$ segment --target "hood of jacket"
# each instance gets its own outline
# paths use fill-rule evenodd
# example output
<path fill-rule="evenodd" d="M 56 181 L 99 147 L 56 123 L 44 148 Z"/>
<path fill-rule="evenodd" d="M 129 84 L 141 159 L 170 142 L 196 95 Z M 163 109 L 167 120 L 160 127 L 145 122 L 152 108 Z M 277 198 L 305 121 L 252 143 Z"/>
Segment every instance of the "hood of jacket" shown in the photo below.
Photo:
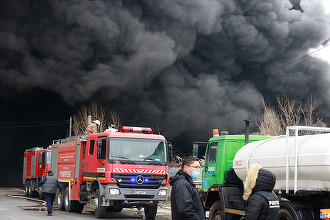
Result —
<path fill-rule="evenodd" d="M 185 179 L 189 182 L 194 186 L 196 185 L 193 182 L 192 178 L 187 173 L 180 169 L 176 174 L 175 176 L 171 177 L 170 176 L 169 183 L 172 187 L 173 186 L 175 182 L 176 182 L 181 179 Z"/>
<path fill-rule="evenodd" d="M 261 164 L 252 164 L 249 169 L 247 175 L 244 185 L 244 191 L 243 198 L 244 200 L 248 200 L 248 199 L 253 192 L 262 191 L 272 191 L 274 188 L 276 181 L 276 176 L 270 171 L 266 169 L 261 168 Z"/>

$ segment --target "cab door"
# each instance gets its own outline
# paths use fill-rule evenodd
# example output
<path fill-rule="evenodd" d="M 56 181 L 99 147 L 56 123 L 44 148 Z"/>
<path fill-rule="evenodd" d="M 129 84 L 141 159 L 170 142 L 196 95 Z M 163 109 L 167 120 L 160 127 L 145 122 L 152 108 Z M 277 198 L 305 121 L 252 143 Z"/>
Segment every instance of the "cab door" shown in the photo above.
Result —
<path fill-rule="evenodd" d="M 216 178 L 217 180 L 217 156 L 218 146 L 218 142 L 209 142 L 207 146 L 205 162 L 205 165 L 203 173 L 203 179 L 202 186 L 204 191 L 208 191 L 206 190 L 212 185 L 217 183 Z"/>
<path fill-rule="evenodd" d="M 98 137 L 97 144 L 97 154 L 96 169 L 97 177 L 105 177 L 105 166 L 106 160 L 107 138 L 105 137 Z"/>
<path fill-rule="evenodd" d="M 96 146 L 95 148 L 96 143 L 95 139 L 89 139 L 87 142 L 87 144 L 85 153 L 84 164 L 84 168 L 83 170 L 84 174 L 82 175 L 89 177 L 87 176 L 91 176 L 95 171 L 96 152 Z"/>

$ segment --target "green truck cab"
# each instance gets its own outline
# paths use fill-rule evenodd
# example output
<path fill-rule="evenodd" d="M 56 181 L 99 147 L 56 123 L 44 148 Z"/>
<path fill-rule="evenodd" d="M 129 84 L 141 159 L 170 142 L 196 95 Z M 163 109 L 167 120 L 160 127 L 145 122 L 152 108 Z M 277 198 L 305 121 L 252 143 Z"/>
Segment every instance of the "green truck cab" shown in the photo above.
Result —
<path fill-rule="evenodd" d="M 209 220 L 218 219 L 238 219 L 244 215 L 245 204 L 242 198 L 243 190 L 243 182 L 237 176 L 232 168 L 233 166 L 233 160 L 237 151 L 247 143 L 272 138 L 271 136 L 253 135 L 249 135 L 248 138 L 244 135 L 224 135 L 218 136 L 216 130 L 214 135 L 207 143 L 199 142 L 195 142 L 193 145 L 193 156 L 199 156 L 197 152 L 201 152 L 201 148 L 206 148 L 204 156 L 205 160 L 203 169 L 202 170 L 202 199 L 205 210 L 209 210 Z"/>

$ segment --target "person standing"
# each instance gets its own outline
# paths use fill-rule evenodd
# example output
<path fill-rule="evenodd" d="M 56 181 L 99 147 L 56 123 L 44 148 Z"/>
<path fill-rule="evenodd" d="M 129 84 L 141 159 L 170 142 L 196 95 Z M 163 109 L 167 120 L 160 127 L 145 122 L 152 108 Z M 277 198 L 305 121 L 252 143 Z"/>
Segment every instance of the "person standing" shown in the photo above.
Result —
<path fill-rule="evenodd" d="M 39 183 L 39 186 L 42 186 L 41 192 L 44 193 L 44 196 L 47 204 L 48 216 L 52 216 L 52 210 L 53 204 L 55 197 L 57 189 L 58 188 L 62 193 L 62 188 L 53 172 L 50 170 L 49 172 L 48 170 L 48 175 L 42 179 Z"/>
<path fill-rule="evenodd" d="M 200 174 L 200 166 L 199 159 L 193 156 L 187 156 L 183 158 L 181 169 L 177 172 L 175 176 L 170 178 L 169 182 L 172 187 L 171 196 L 171 208 L 172 220 L 205 220 L 205 214 L 201 199 L 199 195 L 193 180 L 198 178 Z"/>
<path fill-rule="evenodd" d="M 245 212 L 245 217 L 242 217 L 241 220 L 276 220 L 280 208 L 279 199 L 273 191 L 276 181 L 276 176 L 270 171 L 266 169 L 261 168 L 261 164 L 252 164 L 249 168 L 245 182 L 244 186 L 244 190 L 243 199 L 247 201 L 247 206 Z"/>
<path fill-rule="evenodd" d="M 99 120 L 96 120 L 92 121 L 92 123 L 86 128 L 85 133 L 85 134 L 96 133 L 97 133 L 97 126 L 100 126 L 100 122 Z"/>

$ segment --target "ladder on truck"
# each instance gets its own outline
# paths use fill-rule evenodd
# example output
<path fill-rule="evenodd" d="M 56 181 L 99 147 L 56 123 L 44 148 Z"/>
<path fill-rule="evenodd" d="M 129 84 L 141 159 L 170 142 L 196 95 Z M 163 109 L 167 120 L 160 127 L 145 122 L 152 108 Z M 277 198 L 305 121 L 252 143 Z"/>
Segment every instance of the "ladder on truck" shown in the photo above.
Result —
<path fill-rule="evenodd" d="M 81 135 L 73 136 L 65 138 L 66 139 L 61 139 L 53 140 L 53 145 L 65 143 L 72 142 L 76 142 L 87 141 L 87 138 L 88 134 L 83 134 Z"/>

